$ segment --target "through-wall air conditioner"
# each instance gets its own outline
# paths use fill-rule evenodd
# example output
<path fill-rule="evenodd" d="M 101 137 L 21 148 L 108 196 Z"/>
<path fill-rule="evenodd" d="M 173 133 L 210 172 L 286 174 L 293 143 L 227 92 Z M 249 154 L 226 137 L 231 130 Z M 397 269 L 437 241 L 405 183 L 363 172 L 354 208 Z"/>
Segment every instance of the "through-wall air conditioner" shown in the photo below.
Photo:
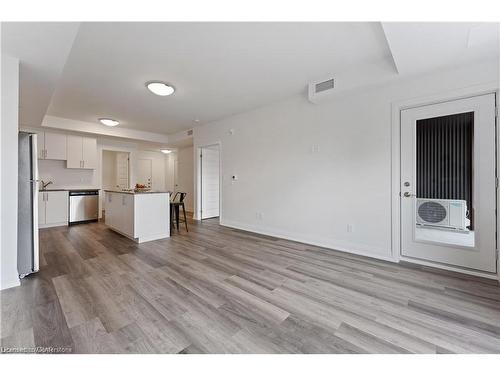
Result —
<path fill-rule="evenodd" d="M 310 102 L 315 103 L 331 95 L 335 92 L 335 82 L 334 78 L 329 78 L 324 80 L 316 81 L 309 83 L 308 88 L 308 98 Z"/>
<path fill-rule="evenodd" d="M 416 224 L 422 226 L 430 226 L 463 231 L 467 231 L 470 224 L 468 217 L 467 204 L 465 200 L 436 199 L 416 198 L 416 205 L 417 217 Z"/>

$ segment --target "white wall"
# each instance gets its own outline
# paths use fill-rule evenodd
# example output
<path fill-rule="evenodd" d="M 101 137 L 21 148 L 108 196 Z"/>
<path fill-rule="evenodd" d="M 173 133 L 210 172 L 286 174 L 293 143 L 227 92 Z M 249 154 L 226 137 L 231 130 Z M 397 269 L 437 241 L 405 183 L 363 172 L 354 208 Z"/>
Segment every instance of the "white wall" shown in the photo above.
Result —
<path fill-rule="evenodd" d="M 111 189 L 116 188 L 116 164 L 117 160 L 116 158 L 117 152 L 104 150 L 102 156 L 102 189 Z"/>
<path fill-rule="evenodd" d="M 391 104 L 395 101 L 429 95 L 478 84 L 498 82 L 498 63 L 494 61 L 477 66 L 438 72 L 431 75 L 409 78 L 380 86 L 342 93 L 318 105 L 311 104 L 301 95 L 281 102 L 199 127 L 194 129 L 194 143 L 197 153 L 200 146 L 221 142 L 221 150 L 223 182 L 221 187 L 222 203 L 221 224 L 230 226 L 385 259 L 392 259 L 391 244 Z M 230 181 L 233 174 L 238 176 L 237 182 Z M 352 226 L 352 232 L 347 231 L 348 224 Z M 195 173 L 199 173 L 198 162 Z"/>
<path fill-rule="evenodd" d="M 102 152 L 101 179 L 101 189 L 109 189 L 111 190 L 116 188 L 116 158 L 117 152 L 104 150 Z M 100 194 L 100 201 L 101 209 L 103 209 L 104 205 L 102 200 L 105 194 Z"/>
<path fill-rule="evenodd" d="M 1 61 L 1 124 L 0 128 L 1 156 L 1 191 L 0 208 L 1 216 L 0 220 L 1 272 L 1 281 L 0 290 L 19 285 L 17 266 L 17 218 L 18 188 L 17 184 L 18 178 L 18 134 L 19 60 L 2 54 Z"/>

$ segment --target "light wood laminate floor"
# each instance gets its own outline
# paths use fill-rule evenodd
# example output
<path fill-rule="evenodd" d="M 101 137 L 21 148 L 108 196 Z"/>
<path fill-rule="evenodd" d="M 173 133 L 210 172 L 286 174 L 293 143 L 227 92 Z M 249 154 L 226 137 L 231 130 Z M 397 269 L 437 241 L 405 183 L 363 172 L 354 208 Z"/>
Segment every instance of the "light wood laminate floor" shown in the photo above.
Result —
<path fill-rule="evenodd" d="M 2 317 L 1 336 L 3 348 L 55 347 L 77 353 L 470 353 L 500 353 L 500 289 L 496 282 L 442 271 L 399 265 L 293 242 L 230 229 L 218 225 L 217 220 L 208 220 L 201 223 L 190 222 L 189 233 L 182 231 L 169 239 L 137 244 L 109 230 L 101 223 L 40 230 L 41 271 L 23 280 L 21 286 L 1 292 Z"/>

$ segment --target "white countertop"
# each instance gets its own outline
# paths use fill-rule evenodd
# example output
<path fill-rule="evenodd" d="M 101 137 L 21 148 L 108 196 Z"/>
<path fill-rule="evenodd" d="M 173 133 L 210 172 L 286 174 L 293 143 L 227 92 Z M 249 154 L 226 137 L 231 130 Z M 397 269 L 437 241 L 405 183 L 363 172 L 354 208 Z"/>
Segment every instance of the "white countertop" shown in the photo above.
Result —
<path fill-rule="evenodd" d="M 108 192 L 126 194 L 130 194 L 134 195 L 141 194 L 167 194 L 170 192 L 166 191 L 159 191 L 155 190 L 143 191 L 132 191 L 134 190 L 129 191 L 115 190 L 110 190 L 106 189 L 103 191 Z"/>

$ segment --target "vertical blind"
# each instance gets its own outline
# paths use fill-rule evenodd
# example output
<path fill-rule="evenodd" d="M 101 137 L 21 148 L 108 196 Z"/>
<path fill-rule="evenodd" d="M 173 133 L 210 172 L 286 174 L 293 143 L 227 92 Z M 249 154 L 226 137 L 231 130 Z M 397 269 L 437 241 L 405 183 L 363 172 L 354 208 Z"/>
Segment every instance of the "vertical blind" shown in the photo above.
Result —
<path fill-rule="evenodd" d="M 470 212 L 471 230 L 473 225 L 472 210 L 473 168 L 473 142 L 474 112 L 469 112 L 427 119 L 418 120 L 416 125 L 416 141 L 417 197 L 422 198 L 445 199 L 458 199 L 467 201 L 467 208 Z"/>

